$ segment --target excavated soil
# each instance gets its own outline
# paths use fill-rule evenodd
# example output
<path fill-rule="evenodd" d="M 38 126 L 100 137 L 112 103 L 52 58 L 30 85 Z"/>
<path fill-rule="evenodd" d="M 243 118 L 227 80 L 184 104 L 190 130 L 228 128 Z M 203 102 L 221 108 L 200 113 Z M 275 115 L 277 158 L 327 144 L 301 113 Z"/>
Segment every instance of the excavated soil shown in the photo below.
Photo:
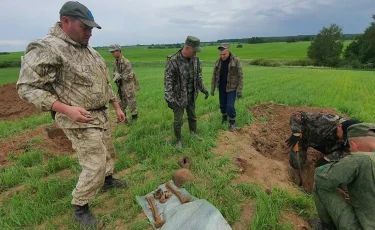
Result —
<path fill-rule="evenodd" d="M 70 140 L 65 136 L 64 132 L 60 129 L 58 129 L 55 124 L 51 126 L 45 125 L 39 126 L 36 128 L 14 136 L 1 142 L 0 143 L 0 167 L 9 164 L 10 160 L 8 156 L 11 152 L 12 155 L 17 155 L 26 153 L 31 150 L 39 150 L 47 152 L 50 154 L 70 154 L 74 153 Z"/>
<path fill-rule="evenodd" d="M 28 103 L 20 98 L 17 92 L 16 87 L 16 83 L 10 83 L 0 87 L 0 120 L 8 120 L 6 121 L 22 119 L 27 117 L 41 113 L 33 104 Z"/>

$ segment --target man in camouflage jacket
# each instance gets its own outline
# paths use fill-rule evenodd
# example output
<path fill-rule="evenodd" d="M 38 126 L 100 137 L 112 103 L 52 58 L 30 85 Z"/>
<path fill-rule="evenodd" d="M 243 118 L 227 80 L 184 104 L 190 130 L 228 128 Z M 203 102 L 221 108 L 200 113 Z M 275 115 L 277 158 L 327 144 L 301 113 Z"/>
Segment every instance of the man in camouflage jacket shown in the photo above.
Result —
<path fill-rule="evenodd" d="M 320 220 L 317 221 L 312 219 L 308 222 L 316 229 L 321 229 L 360 230 L 375 229 L 375 138 L 375 124 L 368 123 L 354 124 L 349 128 L 347 134 L 350 146 L 351 154 L 340 161 L 326 164 L 317 168 L 315 172 L 314 194 L 314 198 L 317 210 Z M 341 195 L 336 190 L 343 185 L 347 185 L 350 201 L 348 201 Z"/>
<path fill-rule="evenodd" d="M 317 167 L 331 161 L 337 161 L 344 157 L 344 153 L 349 151 L 349 145 L 346 138 L 347 129 L 352 125 L 361 122 L 352 118 L 348 120 L 342 117 L 335 115 L 323 113 L 312 113 L 300 111 L 292 114 L 290 118 L 290 125 L 292 133 L 290 137 L 286 142 L 290 148 L 289 162 L 294 169 L 302 169 L 307 159 L 306 153 L 308 148 L 311 147 L 319 151 L 325 156 L 316 163 Z M 294 151 L 297 144 L 298 146 L 298 152 Z"/>
<path fill-rule="evenodd" d="M 126 182 L 112 177 L 115 160 L 115 151 L 108 125 L 109 115 L 106 105 L 111 102 L 116 111 L 118 120 L 125 121 L 126 117 L 121 110 L 111 86 L 109 71 L 102 57 L 92 48 L 88 45 L 93 27 L 102 28 L 95 22 L 91 11 L 79 2 L 69 1 L 64 4 L 60 11 L 60 20 L 50 30 L 47 36 L 33 41 L 27 46 L 25 55 L 22 59 L 20 74 L 17 83 L 18 94 L 22 99 L 34 104 L 38 108 L 43 111 L 56 111 L 55 118 L 57 125 L 61 128 L 72 143 L 72 147 L 77 153 L 78 159 L 82 169 L 78 182 L 72 193 L 72 203 L 75 207 L 73 220 L 84 227 L 98 227 L 98 220 L 89 210 L 88 203 L 95 198 L 96 193 L 101 189 L 105 191 L 112 188 L 125 186 Z"/>
<path fill-rule="evenodd" d="M 136 92 L 139 88 L 139 84 L 137 80 L 136 76 L 128 59 L 125 58 L 122 54 L 120 45 L 114 44 L 109 47 L 109 50 L 114 58 L 116 59 L 113 63 L 113 70 L 114 76 L 113 80 L 115 81 L 118 88 L 119 88 L 120 106 L 124 113 L 125 113 L 127 107 L 129 106 L 132 115 L 132 119 L 136 120 L 138 117 L 138 113 L 136 107 Z"/>
<path fill-rule="evenodd" d="M 235 131 L 235 120 L 236 116 L 235 103 L 236 98 L 242 98 L 243 80 L 243 72 L 241 63 L 239 58 L 229 51 L 230 47 L 228 43 L 222 43 L 218 48 L 220 54 L 220 58 L 216 62 L 214 66 L 213 74 L 211 84 L 211 95 L 214 96 L 214 92 L 217 87 L 219 90 L 219 96 L 220 108 L 222 115 L 222 123 L 226 122 L 229 116 L 229 131 Z"/>
<path fill-rule="evenodd" d="M 188 116 L 189 129 L 200 141 L 201 139 L 197 134 L 197 120 L 195 110 L 195 102 L 198 95 L 198 91 L 200 91 L 206 95 L 205 99 L 207 99 L 209 95 L 203 83 L 202 76 L 202 72 L 201 63 L 195 53 L 201 51 L 200 42 L 198 38 L 192 36 L 188 36 L 185 43 L 184 47 L 174 54 L 168 57 L 165 70 L 164 83 L 165 99 L 169 108 L 173 110 L 174 114 L 174 131 L 177 141 L 177 146 L 180 150 L 182 148 L 181 137 L 181 130 L 183 123 L 183 116 L 185 108 Z"/>

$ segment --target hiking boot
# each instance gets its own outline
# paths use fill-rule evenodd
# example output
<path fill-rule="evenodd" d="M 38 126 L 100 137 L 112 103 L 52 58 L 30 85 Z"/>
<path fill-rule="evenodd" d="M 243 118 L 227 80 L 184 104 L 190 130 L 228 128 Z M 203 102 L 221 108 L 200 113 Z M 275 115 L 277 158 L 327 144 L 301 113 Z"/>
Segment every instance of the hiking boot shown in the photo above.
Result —
<path fill-rule="evenodd" d="M 179 158 L 178 164 L 183 168 L 189 169 L 190 167 L 190 162 L 191 162 L 189 157 L 184 157 L 180 159 Z"/>
<path fill-rule="evenodd" d="M 97 229 L 99 223 L 96 217 L 89 211 L 89 207 L 87 203 L 83 206 L 75 205 L 75 209 L 73 217 L 73 222 L 74 222 L 80 225 L 80 227 L 88 228 L 93 229 Z"/>
<path fill-rule="evenodd" d="M 116 188 L 121 188 L 126 187 L 128 186 L 126 181 L 124 180 L 112 178 L 114 177 L 111 175 L 105 177 L 105 181 L 101 189 L 102 192 L 105 192 L 111 189 Z"/>
<path fill-rule="evenodd" d="M 137 120 L 138 118 L 138 114 L 134 114 L 133 116 L 132 114 L 132 120 Z"/>
<path fill-rule="evenodd" d="M 233 132 L 236 130 L 235 121 L 236 120 L 229 120 L 229 124 L 230 122 L 229 127 L 229 129 L 232 133 Z"/>
<path fill-rule="evenodd" d="M 225 114 L 223 114 L 222 117 L 222 124 L 226 123 L 228 119 L 228 116 Z"/>
<path fill-rule="evenodd" d="M 308 224 L 315 230 L 336 230 L 336 227 L 334 225 L 325 223 L 320 220 L 319 218 L 315 217 L 308 219 Z"/>

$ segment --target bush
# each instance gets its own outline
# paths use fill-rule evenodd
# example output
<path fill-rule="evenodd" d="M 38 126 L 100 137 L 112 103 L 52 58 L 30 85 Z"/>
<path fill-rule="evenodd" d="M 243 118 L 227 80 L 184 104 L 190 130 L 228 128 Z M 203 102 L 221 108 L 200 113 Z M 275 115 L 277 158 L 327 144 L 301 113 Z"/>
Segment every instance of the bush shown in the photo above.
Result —
<path fill-rule="evenodd" d="M 238 48 L 243 48 L 243 45 L 242 44 L 238 44 L 237 47 Z"/>
<path fill-rule="evenodd" d="M 6 68 L 17 67 L 21 67 L 21 61 L 0 61 L 0 68 Z"/>

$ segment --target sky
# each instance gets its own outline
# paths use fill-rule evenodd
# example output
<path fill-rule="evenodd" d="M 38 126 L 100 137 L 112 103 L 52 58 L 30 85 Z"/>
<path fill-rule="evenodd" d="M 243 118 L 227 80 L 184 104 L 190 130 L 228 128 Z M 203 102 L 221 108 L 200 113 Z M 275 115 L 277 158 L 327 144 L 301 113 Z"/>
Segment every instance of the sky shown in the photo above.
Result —
<path fill-rule="evenodd" d="M 94 29 L 90 42 L 91 46 L 105 46 L 116 43 L 121 45 L 154 44 L 183 43 L 188 35 L 199 37 L 203 42 L 229 38 L 239 38 L 275 36 L 284 36 L 316 34 L 323 28 L 335 23 L 342 27 L 344 33 L 362 33 L 372 22 L 372 16 L 375 12 L 374 0 L 226 0 L 188 0 L 184 1 L 164 0 L 106 0 L 82 0 L 78 2 L 87 6 L 102 29 Z M 59 10 L 66 1 L 56 0 L 36 0 L 32 1 L 20 0 L 1 0 L 0 29 L 0 52 L 8 51 L 24 51 L 28 43 L 33 40 L 45 36 L 50 28 L 59 20 Z"/>

